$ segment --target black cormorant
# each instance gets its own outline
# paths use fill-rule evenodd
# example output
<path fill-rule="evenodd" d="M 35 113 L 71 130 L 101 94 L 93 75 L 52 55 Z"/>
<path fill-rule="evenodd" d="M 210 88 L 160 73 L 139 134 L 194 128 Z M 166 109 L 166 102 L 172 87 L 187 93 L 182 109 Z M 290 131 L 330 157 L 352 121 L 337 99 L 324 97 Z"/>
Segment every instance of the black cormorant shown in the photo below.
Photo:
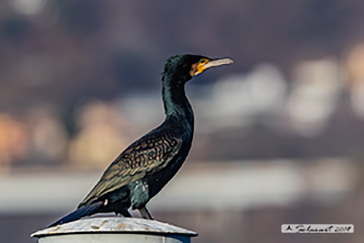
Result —
<path fill-rule="evenodd" d="M 76 220 L 82 217 L 103 212 L 112 212 L 119 213 L 127 217 L 131 217 L 127 208 L 138 209 L 144 219 L 153 219 L 145 206 L 149 200 L 159 192 L 176 173 L 186 158 L 190 149 L 194 130 L 194 115 L 190 104 L 185 94 L 184 86 L 186 82 L 210 68 L 234 62 L 230 58 L 214 59 L 197 55 L 178 55 L 169 58 L 166 62 L 162 75 L 163 89 L 162 94 L 166 118 L 162 124 L 133 143 L 122 152 L 105 171 L 101 178 L 84 200 L 79 204 L 76 210 L 51 225 L 53 226 Z"/>

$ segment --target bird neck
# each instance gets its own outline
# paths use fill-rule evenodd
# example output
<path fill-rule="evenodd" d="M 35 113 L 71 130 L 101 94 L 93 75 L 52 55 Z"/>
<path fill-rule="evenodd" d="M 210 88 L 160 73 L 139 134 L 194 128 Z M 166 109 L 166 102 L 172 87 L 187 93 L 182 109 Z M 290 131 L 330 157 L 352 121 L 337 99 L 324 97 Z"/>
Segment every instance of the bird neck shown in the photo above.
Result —
<path fill-rule="evenodd" d="M 193 113 L 192 108 L 186 96 L 184 86 L 184 82 L 180 82 L 171 84 L 168 80 L 164 80 L 163 85 L 163 89 L 162 93 L 165 112 L 167 118 L 176 118 L 180 120 L 188 121 L 189 124 L 193 124 Z"/>

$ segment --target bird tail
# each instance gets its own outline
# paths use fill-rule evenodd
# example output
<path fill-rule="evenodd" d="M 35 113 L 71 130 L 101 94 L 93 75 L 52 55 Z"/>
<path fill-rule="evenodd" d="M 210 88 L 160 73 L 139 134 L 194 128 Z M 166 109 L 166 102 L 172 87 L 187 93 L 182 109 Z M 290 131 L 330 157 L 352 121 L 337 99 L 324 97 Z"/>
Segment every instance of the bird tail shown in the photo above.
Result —
<path fill-rule="evenodd" d="M 76 210 L 70 213 L 64 217 L 50 225 L 47 227 L 52 227 L 58 225 L 77 220 L 85 216 L 91 215 L 96 213 L 100 208 L 102 205 L 103 207 L 103 202 L 100 202 L 99 200 L 99 202 L 91 204 L 84 205 L 80 207 Z"/>

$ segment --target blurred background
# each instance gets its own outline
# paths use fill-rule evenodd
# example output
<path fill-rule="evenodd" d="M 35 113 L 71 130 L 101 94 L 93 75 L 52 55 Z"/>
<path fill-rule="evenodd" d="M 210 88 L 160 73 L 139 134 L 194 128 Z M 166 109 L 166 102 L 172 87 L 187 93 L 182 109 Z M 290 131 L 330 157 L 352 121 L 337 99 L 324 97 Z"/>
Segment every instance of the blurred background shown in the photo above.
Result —
<path fill-rule="evenodd" d="M 128 144 L 162 122 L 164 117 L 162 104 L 160 75 L 166 58 L 175 54 L 192 53 L 215 57 L 232 57 L 235 64 L 206 72 L 187 85 L 187 92 L 195 112 L 196 132 L 191 153 L 180 173 L 150 204 L 149 208 L 156 219 L 194 230 L 201 234 L 192 241 L 196 243 L 241 242 L 352 242 L 364 242 L 364 57 L 363 0 L 319 0 L 274 1 L 264 0 L 141 1 L 136 0 L 1 0 L 0 8 L 0 242 L 35 243 L 28 235 L 74 209 L 96 182 L 105 168 Z M 320 223 L 355 224 L 355 234 L 325 234 L 321 235 L 281 234 L 280 229 L 282 223 Z"/>

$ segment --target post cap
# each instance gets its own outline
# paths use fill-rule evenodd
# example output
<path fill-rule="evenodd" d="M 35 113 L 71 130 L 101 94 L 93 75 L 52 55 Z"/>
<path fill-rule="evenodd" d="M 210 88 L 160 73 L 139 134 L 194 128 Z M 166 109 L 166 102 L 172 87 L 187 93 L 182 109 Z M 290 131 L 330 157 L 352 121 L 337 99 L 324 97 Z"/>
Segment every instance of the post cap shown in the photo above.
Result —
<path fill-rule="evenodd" d="M 172 234 L 176 235 L 193 237 L 198 235 L 197 233 L 183 228 L 171 225 L 167 223 L 160 222 L 155 220 L 150 220 L 139 218 L 110 217 L 93 217 L 91 218 L 83 219 L 48 228 L 38 231 L 32 234 L 31 237 L 37 237 L 37 238 L 55 235 L 65 234 L 108 233 L 120 233 L 147 234 L 168 235 Z"/>

